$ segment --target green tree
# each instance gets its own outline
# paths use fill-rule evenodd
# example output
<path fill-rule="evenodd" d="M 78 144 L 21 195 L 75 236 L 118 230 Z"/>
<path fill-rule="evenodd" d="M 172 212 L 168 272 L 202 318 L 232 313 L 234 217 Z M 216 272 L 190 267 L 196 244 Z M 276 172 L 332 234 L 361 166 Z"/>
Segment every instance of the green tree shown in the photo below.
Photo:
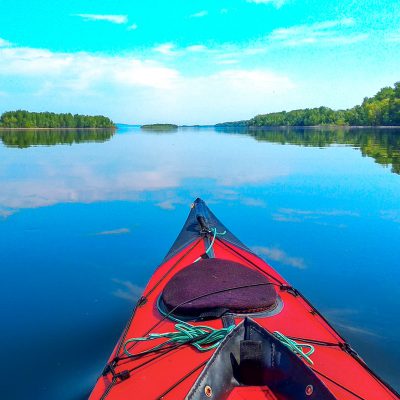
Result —
<path fill-rule="evenodd" d="M 114 128 L 115 126 L 112 120 L 103 116 L 88 116 L 68 113 L 66 114 L 60 114 L 45 112 L 35 113 L 22 110 L 4 112 L 0 118 L 0 126 L 8 128 Z"/>

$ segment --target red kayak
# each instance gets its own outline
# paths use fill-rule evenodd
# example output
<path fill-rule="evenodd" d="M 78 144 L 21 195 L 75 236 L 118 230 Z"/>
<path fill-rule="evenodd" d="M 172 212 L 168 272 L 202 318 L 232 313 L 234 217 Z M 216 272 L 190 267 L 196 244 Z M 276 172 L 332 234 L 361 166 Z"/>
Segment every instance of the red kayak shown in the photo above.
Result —
<path fill-rule="evenodd" d="M 152 399 L 224 399 L 228 400 L 251 399 L 288 400 L 312 399 L 325 400 L 374 400 L 399 399 L 399 395 L 372 371 L 346 341 L 306 299 L 270 266 L 239 241 L 215 216 L 201 199 L 197 199 L 181 232 L 162 263 L 154 273 L 134 310 L 133 314 L 92 392 L 90 399 Z"/>

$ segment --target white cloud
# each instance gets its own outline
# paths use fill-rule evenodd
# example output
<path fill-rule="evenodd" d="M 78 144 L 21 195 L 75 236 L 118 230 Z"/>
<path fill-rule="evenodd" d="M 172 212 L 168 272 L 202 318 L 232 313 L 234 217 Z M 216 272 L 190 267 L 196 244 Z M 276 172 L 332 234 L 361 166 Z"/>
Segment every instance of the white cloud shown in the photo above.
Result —
<path fill-rule="evenodd" d="M 208 11 L 207 10 L 204 10 L 200 11 L 196 13 L 190 15 L 190 18 L 199 18 L 204 17 L 208 15 Z"/>
<path fill-rule="evenodd" d="M 279 28 L 274 30 L 271 35 L 271 39 L 284 40 L 289 39 L 294 36 L 307 36 L 316 34 L 319 35 L 324 35 L 323 31 L 340 26 L 350 26 L 355 24 L 354 19 L 350 18 L 344 18 L 344 19 L 329 21 L 318 22 L 310 25 L 300 25 L 294 26 L 287 28 Z"/>
<path fill-rule="evenodd" d="M 9 48 L 0 48 L 0 73 L 2 74 L 19 75 L 37 75 L 46 74 L 55 75 L 63 71 L 69 67 L 72 59 L 69 54 L 59 53 L 54 53 L 48 50 L 43 49 L 39 49 L 19 47 L 13 47 Z"/>
<path fill-rule="evenodd" d="M 214 54 L 216 62 L 219 64 L 232 64 L 237 62 L 241 59 L 247 59 L 251 56 L 256 56 L 268 52 L 268 44 L 265 40 L 263 43 L 257 40 L 257 42 L 246 44 L 248 45 L 242 46 L 235 45 L 229 44 L 225 44 L 208 51 Z M 235 62 L 223 62 L 226 60 L 235 60 Z"/>
<path fill-rule="evenodd" d="M 337 36 L 326 40 L 326 43 L 329 44 L 344 45 L 356 43 L 364 41 L 368 39 L 369 35 L 367 34 L 355 34 L 357 35 L 347 36 Z"/>
<path fill-rule="evenodd" d="M 237 64 L 241 61 L 238 60 L 232 59 L 228 59 L 224 60 L 218 60 L 217 59 L 216 64 L 221 65 L 230 65 Z"/>
<path fill-rule="evenodd" d="M 400 29 L 399 31 L 389 32 L 386 34 L 385 35 L 385 40 L 388 42 L 396 43 L 400 42 Z"/>
<path fill-rule="evenodd" d="M 128 21 L 128 16 L 126 15 L 96 14 L 74 14 L 74 16 L 81 17 L 85 21 L 105 21 L 110 22 L 116 24 L 126 24 Z"/>
<path fill-rule="evenodd" d="M 269 106 L 282 107 L 283 99 L 295 86 L 289 77 L 280 73 L 262 68 L 256 69 L 237 68 L 222 65 L 213 72 L 188 75 L 173 67 L 166 66 L 165 61 L 155 60 L 160 55 L 186 56 L 207 53 L 214 61 L 229 65 L 241 59 L 224 57 L 229 53 L 241 53 L 237 47 L 224 47 L 219 50 L 208 48 L 200 43 L 180 49 L 172 43 L 165 43 L 143 52 L 140 58 L 133 54 L 115 55 L 82 52 L 70 53 L 23 47 L 0 47 L 0 76 L 8 83 L 3 91 L 17 93 L 13 98 L 16 106 L 8 104 L 7 107 L 29 107 L 33 104 L 40 104 L 42 109 L 63 109 L 99 113 L 104 113 L 121 122 L 126 118 L 140 122 L 150 122 L 152 118 L 177 121 L 181 123 L 211 123 L 232 119 L 244 119 L 256 113 L 263 113 Z"/>
<path fill-rule="evenodd" d="M 259 69 L 245 70 L 247 69 L 228 69 L 217 73 L 206 78 L 202 78 L 218 86 L 223 86 L 227 92 L 242 93 L 246 88 L 251 87 L 254 92 L 262 92 L 265 94 L 272 93 L 276 90 L 288 90 L 294 88 L 294 84 L 285 76 L 267 70 Z"/>
<path fill-rule="evenodd" d="M 172 56 L 176 55 L 179 53 L 173 49 L 177 48 L 176 47 L 173 43 L 163 43 L 165 44 L 161 44 L 153 48 L 153 51 L 157 52 L 163 55 Z"/>
<path fill-rule="evenodd" d="M 247 0 L 248 3 L 263 4 L 272 4 L 276 7 L 279 8 L 285 4 L 289 0 Z"/>
<path fill-rule="evenodd" d="M 174 83 L 179 79 L 179 72 L 175 70 L 150 61 L 142 61 L 135 59 L 124 59 L 120 59 L 122 64 L 118 67 L 114 69 L 109 65 L 107 69 L 108 69 L 111 75 L 111 78 L 114 78 L 115 82 L 121 85 L 150 87 L 160 89 L 167 89 L 173 87 Z M 112 62 L 112 59 L 106 62 Z"/>
<path fill-rule="evenodd" d="M 138 25 L 134 23 L 134 24 L 131 25 L 126 29 L 131 30 L 136 30 L 138 29 Z"/>
<path fill-rule="evenodd" d="M 58 53 L 47 50 L 26 48 L 0 48 L 0 74 L 4 75 L 34 77 L 42 81 L 41 88 L 45 90 L 64 87 L 70 90 L 83 91 L 102 82 L 117 85 L 159 88 L 168 88 L 179 74 L 176 70 L 166 67 L 154 61 L 143 61 L 132 56 L 121 57 L 119 56 L 97 55 L 82 52 L 78 53 Z"/>
<path fill-rule="evenodd" d="M 186 50 L 190 52 L 203 52 L 208 50 L 208 48 L 206 46 L 202 45 L 192 45 L 187 47 L 186 46 Z"/>
<path fill-rule="evenodd" d="M 12 43 L 4 39 L 0 38 L 0 47 L 7 47 L 12 45 Z"/>
<path fill-rule="evenodd" d="M 251 56 L 259 55 L 267 51 L 267 43 L 255 42 L 243 46 L 227 43 L 212 47 L 208 47 L 203 44 L 195 44 L 184 47 L 177 47 L 176 44 L 169 42 L 158 45 L 152 49 L 155 52 L 169 56 L 183 56 L 192 55 L 198 53 L 207 53 L 211 56 L 213 56 L 216 61 L 223 65 L 223 62 L 218 62 L 226 59 L 242 59 Z"/>
<path fill-rule="evenodd" d="M 327 44 L 344 45 L 358 42 L 368 39 L 368 34 L 348 32 L 347 29 L 355 25 L 354 19 L 350 18 L 343 18 L 343 19 L 319 22 L 308 25 L 301 25 L 284 28 L 280 28 L 273 30 L 269 37 L 270 41 L 288 46 L 296 46 L 318 44 Z"/>
<path fill-rule="evenodd" d="M 244 119 L 259 112 L 263 112 L 271 104 L 275 108 L 280 96 L 288 95 L 296 86 L 290 78 L 282 74 L 264 69 L 251 69 L 235 68 L 231 67 L 213 73 L 194 76 L 186 76 L 180 75 L 169 91 L 157 94 L 159 103 L 163 103 L 168 115 L 182 115 L 183 120 L 190 114 L 195 121 L 206 123 L 223 121 L 229 115 L 236 119 Z M 208 120 L 199 121 L 201 115 L 207 115 Z M 253 178 L 257 180 L 259 174 L 256 170 Z M 162 112 L 158 107 L 158 111 Z"/>
<path fill-rule="evenodd" d="M 279 262 L 283 264 L 291 266 L 295 268 L 302 269 L 306 268 L 303 258 L 289 256 L 286 252 L 276 247 L 256 246 L 252 248 L 254 252 L 262 256 L 266 257 L 267 261 L 272 260 Z"/>
<path fill-rule="evenodd" d="M 286 96 L 296 87 L 290 78 L 282 74 L 263 69 L 252 69 L 234 68 L 230 67 L 217 72 L 193 76 L 186 76 L 180 75 L 170 90 L 157 94 L 157 102 L 164 105 L 156 109 L 160 119 L 164 115 L 170 119 L 172 115 L 181 115 L 178 121 L 184 124 L 190 118 L 198 123 L 209 123 L 235 119 L 246 119 L 250 115 L 260 113 L 270 106 L 277 107 L 280 96 Z M 259 173 L 255 172 L 254 178 L 256 181 Z M 200 119 L 202 115 L 208 119 Z"/>
<path fill-rule="evenodd" d="M 178 48 L 174 43 L 169 42 L 163 43 L 158 45 L 152 49 L 154 52 L 159 53 L 163 55 L 170 56 L 184 56 L 189 54 L 198 53 L 218 53 L 218 50 L 210 49 L 206 46 L 202 44 L 197 44 Z"/>

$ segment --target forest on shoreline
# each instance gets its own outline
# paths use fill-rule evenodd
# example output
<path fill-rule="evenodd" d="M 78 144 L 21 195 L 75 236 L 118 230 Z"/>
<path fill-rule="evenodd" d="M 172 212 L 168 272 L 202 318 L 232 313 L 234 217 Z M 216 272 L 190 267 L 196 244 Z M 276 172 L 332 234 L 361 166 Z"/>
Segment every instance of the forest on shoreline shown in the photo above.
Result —
<path fill-rule="evenodd" d="M 336 110 L 323 106 L 319 107 L 269 113 L 257 115 L 249 120 L 227 122 L 216 124 L 217 127 L 262 127 L 295 126 L 299 127 L 316 126 L 400 126 L 400 82 L 396 82 L 393 87 L 389 86 L 381 89 L 374 96 L 365 98 L 361 104 L 348 109 Z M 39 112 L 31 112 L 24 110 L 3 112 L 0 117 L 0 128 L 20 129 L 33 128 L 89 129 L 108 128 L 116 128 L 114 122 L 109 118 L 101 115 L 93 116 L 65 113 Z M 155 130 L 171 130 L 176 129 L 178 125 L 168 124 L 149 124 L 140 126 L 142 129 Z"/>
<path fill-rule="evenodd" d="M 400 82 L 396 82 L 393 87 L 385 87 L 379 90 L 377 94 L 370 98 L 366 97 L 361 104 L 346 110 L 334 110 L 327 107 L 309 108 L 290 111 L 288 112 L 284 111 L 258 115 L 249 120 L 246 120 L 216 124 L 217 127 L 232 126 L 246 126 L 251 127 L 274 126 L 321 126 L 325 125 L 340 126 L 400 126 Z"/>
<path fill-rule="evenodd" d="M 73 128 L 84 129 L 111 128 L 115 128 L 115 125 L 111 119 L 102 115 L 93 116 L 65 113 L 37 112 L 31 112 L 23 110 L 22 110 L 4 112 L 0 117 L 0 128 L 65 128 L 69 129 Z"/>
<path fill-rule="evenodd" d="M 178 127 L 178 125 L 172 124 L 163 123 L 160 123 L 156 124 L 149 124 L 141 125 L 141 129 L 145 130 L 156 131 L 167 131 L 176 130 Z"/>

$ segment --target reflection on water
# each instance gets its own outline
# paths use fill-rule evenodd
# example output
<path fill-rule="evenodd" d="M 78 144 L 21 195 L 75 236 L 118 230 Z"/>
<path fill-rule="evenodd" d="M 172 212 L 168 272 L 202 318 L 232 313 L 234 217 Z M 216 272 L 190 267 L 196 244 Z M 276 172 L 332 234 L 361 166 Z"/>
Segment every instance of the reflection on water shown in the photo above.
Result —
<path fill-rule="evenodd" d="M 180 128 L 177 132 L 157 134 L 143 132 L 138 128 L 121 127 L 116 133 L 99 131 L 0 131 L 0 272 L 0 302 L 7 305 L 2 312 L 3 324 L 0 334 L 5 362 L 0 365 L 0 374 L 9 377 L 1 392 L 4 398 L 76 399 L 89 392 L 131 313 L 133 304 L 178 233 L 194 198 L 203 197 L 226 225 L 245 243 L 266 259 L 289 281 L 306 295 L 327 317 L 376 371 L 398 388 L 398 368 L 400 327 L 395 318 L 400 307 L 400 298 L 394 295 L 400 276 L 398 265 L 400 224 L 399 130 L 334 130 L 320 129 L 251 131 L 205 128 Z M 377 164 L 373 161 L 392 166 L 392 171 Z M 56 145 L 64 143 L 79 143 L 73 146 Z"/>
<path fill-rule="evenodd" d="M 365 128 L 361 129 L 329 128 L 272 128 L 268 129 L 246 128 L 216 128 L 216 132 L 247 134 L 259 141 L 274 143 L 316 147 L 325 147 L 335 144 L 349 145 L 359 148 L 364 156 L 372 157 L 379 164 L 392 167 L 392 172 L 400 174 L 400 134 L 398 129 L 387 129 Z M 28 129 L 30 130 L 0 130 L 0 138 L 7 147 L 14 147 L 23 148 L 42 145 L 49 146 L 54 145 L 93 142 L 104 142 L 110 139 L 115 133 L 114 129 L 82 130 Z M 160 128 L 146 128 L 144 132 L 156 134 L 176 133 L 177 128 L 164 129 Z"/>
<path fill-rule="evenodd" d="M 335 128 L 272 128 L 268 129 L 246 128 L 218 128 L 218 131 L 247 134 L 259 141 L 264 141 L 272 143 L 300 145 L 298 146 L 326 147 L 335 144 L 342 144 L 360 148 L 363 156 L 371 157 L 378 163 L 385 166 L 392 165 L 392 172 L 400 174 L 400 133 L 399 129 L 388 129 L 366 128 L 361 129 Z"/>
<path fill-rule="evenodd" d="M 0 129 L 0 138 L 7 147 L 11 147 L 26 148 L 32 146 L 38 146 L 42 145 L 47 146 L 62 144 L 67 144 L 91 142 L 105 142 L 111 138 L 115 131 L 112 129 L 60 129 L 40 129 L 12 130 Z"/>
<path fill-rule="evenodd" d="M 15 209 L 40 207 L 65 202 L 89 202 L 119 200 L 138 200 L 150 194 L 165 190 L 176 191 L 185 186 L 190 187 L 186 182 L 202 182 L 207 188 L 216 184 L 219 188 L 216 194 L 226 195 L 226 188 L 265 182 L 288 174 L 288 167 L 282 164 L 277 156 L 266 160 L 268 167 L 260 169 L 258 165 L 252 161 L 256 158 L 262 160 L 265 155 L 264 149 L 243 135 L 238 142 L 249 142 L 250 147 L 240 154 L 240 162 L 232 163 L 232 155 L 236 152 L 237 140 L 231 140 L 229 136 L 216 135 L 210 130 L 192 132 L 186 131 L 175 134 L 156 134 L 140 133 L 140 129 L 132 129 L 130 134 L 118 135 L 104 147 L 86 143 L 77 146 L 75 152 L 61 146 L 49 148 L 45 156 L 40 152 L 29 152 L 24 156 L 22 165 L 15 153 L 4 153 L 3 163 L 9 168 L 4 169 L 2 186 L 0 188 L 0 209 Z M 170 198 L 162 201 L 160 206 L 170 207 L 181 202 L 177 193 Z M 214 163 L 214 168 L 210 171 L 210 162 Z M 23 168 L 26 163 L 30 164 L 30 168 Z"/>

